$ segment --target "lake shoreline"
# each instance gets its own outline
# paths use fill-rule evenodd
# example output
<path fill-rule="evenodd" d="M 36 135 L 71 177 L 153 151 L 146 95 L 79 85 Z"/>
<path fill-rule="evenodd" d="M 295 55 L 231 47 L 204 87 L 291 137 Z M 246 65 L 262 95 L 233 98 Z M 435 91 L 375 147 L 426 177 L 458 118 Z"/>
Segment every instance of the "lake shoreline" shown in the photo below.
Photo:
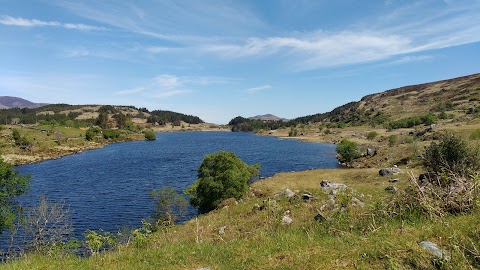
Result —
<path fill-rule="evenodd" d="M 39 163 L 50 160 L 54 160 L 71 155 L 80 154 L 88 150 L 92 150 L 104 148 L 106 146 L 111 144 L 145 140 L 144 134 L 139 133 L 137 134 L 132 134 L 124 139 L 112 141 L 84 141 L 83 144 L 74 145 L 62 144 L 53 147 L 47 150 L 47 152 L 44 151 L 36 153 L 29 152 L 25 152 L 25 154 L 17 153 L 8 153 L 0 154 L 0 156 L 4 161 L 16 166 Z M 168 130 L 164 128 L 154 127 L 153 129 L 155 133 L 188 132 L 230 132 L 230 130 L 224 129 L 210 129 L 206 128 L 200 129 L 196 129 Z"/>

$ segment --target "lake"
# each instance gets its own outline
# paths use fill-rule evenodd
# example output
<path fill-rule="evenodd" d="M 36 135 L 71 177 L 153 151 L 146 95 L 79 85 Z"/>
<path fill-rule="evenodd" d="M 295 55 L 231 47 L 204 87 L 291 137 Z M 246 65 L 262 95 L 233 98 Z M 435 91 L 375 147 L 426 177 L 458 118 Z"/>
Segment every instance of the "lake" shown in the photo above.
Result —
<path fill-rule="evenodd" d="M 280 172 L 299 171 L 318 168 L 335 168 L 339 165 L 335 157 L 335 145 L 329 144 L 300 142 L 293 140 L 284 140 L 274 137 L 258 136 L 251 133 L 216 132 L 179 132 L 177 133 L 158 133 L 156 141 L 140 141 L 111 144 L 101 149 L 92 150 L 50 161 L 15 167 L 23 174 L 32 174 L 31 188 L 28 196 L 21 199 L 23 204 L 35 203 L 40 195 L 46 195 L 50 200 L 57 201 L 64 199 L 69 206 L 76 236 L 80 237 L 86 229 L 96 230 L 101 228 L 108 231 L 116 231 L 125 227 L 130 228 L 141 226 L 141 220 L 152 214 L 154 203 L 149 195 L 152 190 L 165 186 L 171 186 L 180 192 L 196 181 L 197 169 L 206 154 L 224 150 L 234 151 L 247 164 L 261 163 L 261 176 L 268 177 Z M 197 214 L 196 208 L 189 208 L 186 218 L 190 218 Z"/>

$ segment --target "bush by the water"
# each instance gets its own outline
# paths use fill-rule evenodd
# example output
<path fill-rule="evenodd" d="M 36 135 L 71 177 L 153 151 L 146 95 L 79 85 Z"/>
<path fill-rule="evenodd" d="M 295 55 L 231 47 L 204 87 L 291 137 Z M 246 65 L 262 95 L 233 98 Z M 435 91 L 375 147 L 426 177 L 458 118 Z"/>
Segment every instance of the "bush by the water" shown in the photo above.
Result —
<path fill-rule="evenodd" d="M 190 200 L 192 205 L 199 208 L 200 212 L 204 213 L 213 210 L 223 201 L 230 198 L 240 199 L 248 189 L 248 182 L 259 174 L 259 165 L 249 166 L 240 159 L 234 153 L 226 151 L 221 151 L 217 153 L 207 155 L 198 169 L 198 179 L 195 184 L 189 187 L 185 192 L 190 195 Z"/>
<path fill-rule="evenodd" d="M 341 156 L 341 160 L 347 162 L 349 162 L 356 158 L 360 157 L 360 153 L 358 149 L 358 145 L 356 142 L 350 141 L 346 139 L 342 139 L 342 141 L 338 144 L 336 148 L 336 152 Z"/>
<path fill-rule="evenodd" d="M 146 140 L 150 141 L 154 141 L 156 140 L 156 136 L 154 132 L 152 131 L 154 130 L 146 130 L 145 132 L 144 130 L 144 135 Z"/>

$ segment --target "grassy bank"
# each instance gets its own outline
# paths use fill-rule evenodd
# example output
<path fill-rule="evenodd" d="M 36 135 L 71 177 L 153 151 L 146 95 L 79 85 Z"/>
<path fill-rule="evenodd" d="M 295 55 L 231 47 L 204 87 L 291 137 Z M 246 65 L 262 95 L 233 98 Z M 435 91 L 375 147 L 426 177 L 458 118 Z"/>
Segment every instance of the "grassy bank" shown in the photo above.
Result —
<path fill-rule="evenodd" d="M 393 195 L 385 191 L 385 187 L 391 184 L 403 189 L 408 183 L 408 174 L 380 177 L 377 169 L 332 169 L 280 174 L 253 184 L 248 196 L 237 204 L 204 215 L 178 226 L 167 228 L 152 235 L 145 241 L 120 245 L 114 250 L 83 259 L 71 256 L 29 254 L 20 260 L 1 265 L 5 269 L 197 269 L 203 267 L 214 269 L 436 269 L 474 269 L 479 266 L 480 230 L 478 223 L 480 213 L 474 212 L 467 215 L 449 216 L 433 220 L 417 217 L 402 221 L 394 218 L 384 218 L 376 209 L 380 202 L 389 202 Z M 321 180 L 347 184 L 348 194 L 352 194 L 365 203 L 365 207 L 346 205 L 346 211 L 324 209 L 330 198 L 320 187 Z M 418 242 L 427 240 L 435 243 L 448 254 L 448 260 L 439 259 L 420 247 Z M 292 200 L 274 194 L 288 188 L 299 194 L 308 192 L 314 196 L 312 201 Z M 282 217 L 288 210 L 293 222 L 289 225 L 281 224 Z M 256 210 L 256 205 L 274 201 L 266 210 Z M 319 223 L 313 218 L 320 212 L 327 219 Z M 400 181 L 393 184 L 388 181 L 397 177 Z"/>

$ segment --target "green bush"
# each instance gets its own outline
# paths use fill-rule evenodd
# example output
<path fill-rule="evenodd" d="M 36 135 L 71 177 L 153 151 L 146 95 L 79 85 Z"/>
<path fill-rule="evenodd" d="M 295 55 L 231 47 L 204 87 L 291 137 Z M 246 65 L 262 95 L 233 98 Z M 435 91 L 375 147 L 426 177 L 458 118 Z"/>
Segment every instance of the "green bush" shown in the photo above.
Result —
<path fill-rule="evenodd" d="M 347 162 L 349 162 L 356 158 L 360 157 L 360 154 L 358 149 L 358 145 L 356 142 L 350 141 L 346 139 L 342 139 L 342 140 L 336 147 L 336 152 L 341 156 L 341 160 Z"/>
<path fill-rule="evenodd" d="M 190 201 L 193 206 L 198 207 L 201 213 L 205 213 L 214 209 L 223 201 L 230 198 L 234 198 L 238 199 L 242 197 L 248 189 L 248 182 L 259 174 L 259 165 L 257 164 L 250 166 L 245 163 L 232 152 L 225 151 L 221 151 L 217 153 L 207 155 L 198 169 L 198 180 L 184 192 L 190 195 Z"/>
<path fill-rule="evenodd" d="M 290 137 L 296 137 L 298 134 L 298 132 L 296 128 L 292 127 L 291 128 L 288 135 Z"/>
<path fill-rule="evenodd" d="M 104 139 L 115 139 L 119 138 L 121 134 L 119 130 L 105 129 L 107 130 L 103 130 L 103 135 Z"/>
<path fill-rule="evenodd" d="M 144 130 L 144 135 L 146 140 L 150 141 L 154 141 L 156 140 L 156 136 L 154 132 L 152 131 L 154 130 L 146 130 L 145 132 Z"/>
<path fill-rule="evenodd" d="M 395 146 L 398 142 L 398 136 L 396 135 L 390 135 L 388 138 L 389 146 Z"/>
<path fill-rule="evenodd" d="M 378 133 L 376 131 L 372 131 L 368 133 L 366 137 L 368 140 L 372 140 L 378 136 Z"/>
<path fill-rule="evenodd" d="M 480 155 L 478 148 L 472 147 L 464 140 L 461 138 L 451 134 L 446 134 L 438 144 L 434 142 L 427 148 L 423 158 L 424 162 L 424 165 L 430 173 L 437 175 L 446 175 L 444 174 L 466 177 L 476 174 L 480 169 Z"/>

